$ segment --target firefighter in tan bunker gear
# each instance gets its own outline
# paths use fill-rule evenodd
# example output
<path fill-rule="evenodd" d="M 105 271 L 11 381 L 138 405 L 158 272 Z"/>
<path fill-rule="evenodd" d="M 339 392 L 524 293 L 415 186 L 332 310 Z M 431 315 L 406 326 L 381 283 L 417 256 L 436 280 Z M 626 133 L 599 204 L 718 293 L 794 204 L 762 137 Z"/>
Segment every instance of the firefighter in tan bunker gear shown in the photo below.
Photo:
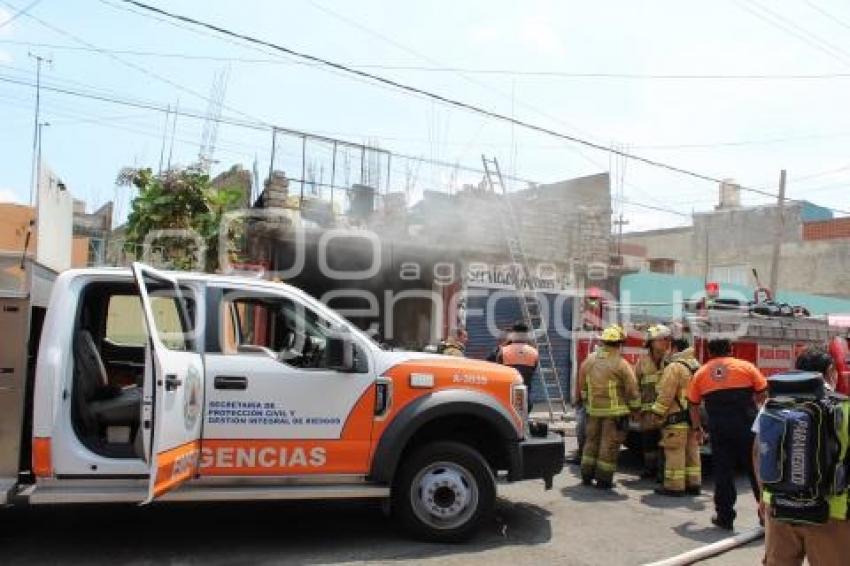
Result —
<path fill-rule="evenodd" d="M 658 383 L 664 371 L 666 359 L 670 350 L 672 334 L 670 329 L 666 325 L 659 324 L 651 326 L 647 331 L 646 342 L 647 353 L 640 356 L 635 367 L 635 373 L 641 393 L 641 412 L 638 422 L 640 430 L 642 455 L 644 468 L 641 474 L 642 478 L 656 478 L 659 474 L 659 443 L 661 438 L 659 425 L 652 412 L 652 407 L 656 400 Z"/>
<path fill-rule="evenodd" d="M 658 395 L 651 409 L 661 429 L 661 445 L 664 450 L 664 473 L 663 486 L 655 490 L 657 494 L 672 496 L 699 495 L 701 487 L 701 470 L 700 447 L 696 432 L 691 428 L 688 411 L 687 390 L 693 375 L 700 367 L 694 351 L 685 338 L 678 338 L 672 341 L 673 352 L 658 384 Z"/>
<path fill-rule="evenodd" d="M 579 383 L 583 384 L 580 395 L 587 412 L 586 438 L 581 459 L 581 475 L 583 485 L 590 485 L 595 478 L 597 488 L 608 489 L 613 488 L 613 477 L 616 470 L 618 454 L 628 422 L 628 413 L 636 413 L 640 406 L 640 397 L 634 373 L 629 363 L 621 357 L 621 349 L 626 337 L 623 329 L 617 324 L 604 329 L 601 338 L 603 345 L 583 362 L 579 370 Z"/>

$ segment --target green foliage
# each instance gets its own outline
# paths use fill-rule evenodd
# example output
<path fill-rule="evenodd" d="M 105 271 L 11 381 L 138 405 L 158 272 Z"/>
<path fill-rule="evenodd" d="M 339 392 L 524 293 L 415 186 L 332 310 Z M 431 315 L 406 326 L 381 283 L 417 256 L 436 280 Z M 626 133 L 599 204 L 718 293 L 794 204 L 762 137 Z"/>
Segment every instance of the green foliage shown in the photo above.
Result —
<path fill-rule="evenodd" d="M 161 253 L 163 263 L 175 269 L 198 269 L 199 259 L 203 257 L 206 271 L 216 271 L 219 263 L 219 235 L 223 216 L 229 211 L 241 207 L 244 196 L 240 189 L 228 187 L 211 187 L 209 175 L 193 169 L 171 171 L 159 176 L 153 174 L 151 168 L 141 169 L 125 169 L 118 177 L 118 184 L 135 186 L 139 193 L 133 200 L 127 222 L 127 242 L 140 249 L 149 244 Z M 157 235 L 157 231 L 166 231 L 190 230 L 199 236 L 200 246 L 186 236 L 180 237 L 166 233 Z M 228 241 L 240 236 L 231 230 Z"/>

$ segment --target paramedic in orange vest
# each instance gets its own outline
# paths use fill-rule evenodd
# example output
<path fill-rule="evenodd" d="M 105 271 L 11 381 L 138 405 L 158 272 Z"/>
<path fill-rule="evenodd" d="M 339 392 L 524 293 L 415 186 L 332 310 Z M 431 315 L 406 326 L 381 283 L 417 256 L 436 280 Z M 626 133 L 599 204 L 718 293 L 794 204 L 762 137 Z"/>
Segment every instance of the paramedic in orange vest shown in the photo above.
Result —
<path fill-rule="evenodd" d="M 506 344 L 501 347 L 496 362 L 515 368 L 519 372 L 527 388 L 528 410 L 530 414 L 533 405 L 532 394 L 533 377 L 538 366 L 539 356 L 537 349 L 529 343 L 529 330 L 527 325 L 521 322 L 517 322 L 513 325 Z"/>

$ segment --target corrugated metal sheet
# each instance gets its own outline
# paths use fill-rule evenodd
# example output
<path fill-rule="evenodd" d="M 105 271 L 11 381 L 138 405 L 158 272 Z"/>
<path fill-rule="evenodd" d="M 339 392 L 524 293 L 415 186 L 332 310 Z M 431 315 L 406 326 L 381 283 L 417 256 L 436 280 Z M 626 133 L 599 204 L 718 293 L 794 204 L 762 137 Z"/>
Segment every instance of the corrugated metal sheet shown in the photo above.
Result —
<path fill-rule="evenodd" d="M 563 329 L 572 329 L 573 300 L 570 298 L 557 301 L 558 294 L 540 293 L 540 300 L 549 304 L 549 311 L 552 315 L 548 321 L 549 335 L 563 390 L 566 396 L 570 390 L 571 346 L 571 337 L 563 335 Z M 492 334 L 487 321 L 487 302 L 493 293 L 505 291 L 485 290 L 486 294 L 472 294 L 468 297 L 467 306 L 466 328 L 468 333 L 468 341 L 466 351 L 468 358 L 485 359 L 495 346 L 498 336 Z M 518 296 L 503 296 L 496 301 L 493 310 L 494 328 L 507 328 L 522 317 Z M 541 385 L 536 374 L 532 397 L 535 402 L 545 401 Z M 562 331 L 560 335 L 557 330 L 556 320 Z M 560 307 L 556 314 L 555 310 L 556 304 Z"/>

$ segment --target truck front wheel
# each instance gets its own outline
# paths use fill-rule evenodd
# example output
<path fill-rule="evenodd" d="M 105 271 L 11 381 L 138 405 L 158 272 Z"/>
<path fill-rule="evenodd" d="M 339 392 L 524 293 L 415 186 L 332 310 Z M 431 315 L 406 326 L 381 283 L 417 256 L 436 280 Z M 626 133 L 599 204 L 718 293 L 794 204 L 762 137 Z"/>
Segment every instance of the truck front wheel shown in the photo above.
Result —
<path fill-rule="evenodd" d="M 468 539 L 474 534 L 484 518 L 488 517 L 493 510 L 496 494 L 495 478 L 488 464 L 478 451 L 462 443 L 443 441 L 428 444 L 416 449 L 402 466 L 393 484 L 392 495 L 392 513 L 406 530 L 418 538 L 441 542 L 454 542 Z"/>

